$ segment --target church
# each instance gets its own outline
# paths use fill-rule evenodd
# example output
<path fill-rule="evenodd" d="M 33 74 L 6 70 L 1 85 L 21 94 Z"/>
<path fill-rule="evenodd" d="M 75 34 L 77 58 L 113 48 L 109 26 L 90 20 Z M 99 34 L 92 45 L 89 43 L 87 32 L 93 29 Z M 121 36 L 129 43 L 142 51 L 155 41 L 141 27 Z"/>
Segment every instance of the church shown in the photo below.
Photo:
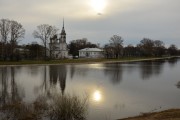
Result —
<path fill-rule="evenodd" d="M 51 38 L 50 39 L 49 47 L 50 51 L 50 54 L 51 58 L 56 59 L 61 59 L 68 58 L 68 50 L 66 40 L 66 34 L 64 26 L 64 19 L 63 21 L 63 26 L 60 34 L 55 35 Z"/>

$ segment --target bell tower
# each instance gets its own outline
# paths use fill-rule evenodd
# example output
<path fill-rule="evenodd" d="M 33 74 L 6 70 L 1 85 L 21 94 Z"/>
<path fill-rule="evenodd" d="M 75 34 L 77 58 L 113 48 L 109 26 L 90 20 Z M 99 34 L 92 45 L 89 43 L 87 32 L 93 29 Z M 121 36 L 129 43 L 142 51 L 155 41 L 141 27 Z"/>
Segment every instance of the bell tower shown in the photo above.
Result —
<path fill-rule="evenodd" d="M 60 41 L 62 43 L 66 43 L 66 33 L 64 27 L 64 17 L 63 19 L 63 26 L 61 32 L 60 36 L 61 34 Z"/>

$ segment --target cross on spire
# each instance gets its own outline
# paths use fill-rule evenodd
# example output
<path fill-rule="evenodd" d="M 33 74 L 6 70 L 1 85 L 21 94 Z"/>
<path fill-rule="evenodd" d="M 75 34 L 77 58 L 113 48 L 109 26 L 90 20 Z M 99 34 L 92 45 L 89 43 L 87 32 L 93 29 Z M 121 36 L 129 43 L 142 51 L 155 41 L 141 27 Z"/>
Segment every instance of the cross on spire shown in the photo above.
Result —
<path fill-rule="evenodd" d="M 63 18 L 63 29 L 64 27 L 64 16 Z"/>

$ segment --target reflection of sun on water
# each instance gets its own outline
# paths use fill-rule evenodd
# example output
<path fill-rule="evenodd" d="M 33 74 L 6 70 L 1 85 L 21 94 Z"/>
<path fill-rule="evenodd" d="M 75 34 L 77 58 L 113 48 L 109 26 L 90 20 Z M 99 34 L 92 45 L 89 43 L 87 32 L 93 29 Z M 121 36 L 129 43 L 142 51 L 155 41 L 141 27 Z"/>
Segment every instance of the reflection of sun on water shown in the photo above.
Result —
<path fill-rule="evenodd" d="M 91 0 L 91 5 L 94 10 L 98 13 L 102 13 L 106 6 L 106 0 Z"/>
<path fill-rule="evenodd" d="M 93 95 L 93 97 L 94 101 L 98 102 L 101 101 L 102 97 L 101 92 L 97 90 L 96 90 Z"/>
<path fill-rule="evenodd" d="M 92 68 L 100 69 L 104 67 L 103 66 L 102 64 L 89 64 L 89 67 Z"/>

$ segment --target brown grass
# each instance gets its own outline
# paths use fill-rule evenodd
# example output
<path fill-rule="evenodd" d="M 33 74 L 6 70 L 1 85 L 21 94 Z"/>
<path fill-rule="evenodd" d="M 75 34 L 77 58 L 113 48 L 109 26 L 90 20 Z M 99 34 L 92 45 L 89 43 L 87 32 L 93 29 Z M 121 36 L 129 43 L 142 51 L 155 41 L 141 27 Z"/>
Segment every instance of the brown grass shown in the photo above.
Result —
<path fill-rule="evenodd" d="M 180 109 L 169 109 L 171 110 L 167 110 L 159 112 L 147 113 L 143 113 L 142 115 L 135 117 L 131 117 L 123 119 L 118 119 L 121 120 L 180 120 Z"/>
<path fill-rule="evenodd" d="M 43 120 L 43 118 L 45 118 L 53 120 L 86 120 L 88 105 L 88 101 L 87 97 L 81 98 L 79 96 L 73 95 L 67 95 L 69 94 L 63 95 L 59 94 L 55 94 L 51 96 L 52 97 L 42 95 L 37 98 L 33 103 L 28 103 L 30 104 L 20 101 L 15 101 L 10 103 L 6 103 L 6 104 L 0 106 L 0 113 L 4 116 L 0 116 L 0 120 Z"/>

